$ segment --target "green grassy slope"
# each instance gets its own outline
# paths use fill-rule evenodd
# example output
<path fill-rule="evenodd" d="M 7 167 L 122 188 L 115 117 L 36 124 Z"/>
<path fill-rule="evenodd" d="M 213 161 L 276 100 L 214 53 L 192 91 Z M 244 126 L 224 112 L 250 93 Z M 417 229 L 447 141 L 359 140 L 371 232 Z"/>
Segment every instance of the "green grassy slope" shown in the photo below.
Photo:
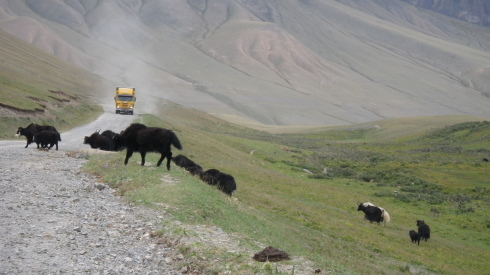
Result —
<path fill-rule="evenodd" d="M 373 138 L 382 128 L 339 129 L 303 134 L 270 134 L 232 125 L 197 111 L 162 103 L 158 118 L 149 115 L 140 119 L 144 124 L 174 129 L 185 148 L 182 152 L 174 149 L 174 155 L 181 153 L 189 157 L 205 169 L 216 168 L 235 177 L 239 188 L 231 199 L 175 166 L 168 172 L 163 168 L 154 168 L 157 158 L 156 154 L 147 155 L 147 167 L 139 167 L 140 155 L 134 155 L 129 164 L 123 169 L 124 152 L 110 156 L 92 156 L 87 169 L 118 189 L 130 200 L 158 208 L 166 204 L 165 210 L 183 222 L 194 224 L 214 224 L 226 231 L 241 236 L 242 245 L 250 252 L 233 256 L 218 249 L 203 250 L 200 244 L 184 249 L 187 259 L 191 259 L 196 255 L 226 259 L 222 265 L 201 263 L 208 273 L 230 270 L 234 273 L 245 274 L 264 272 L 262 264 L 246 265 L 254 253 L 262 249 L 255 241 L 287 251 L 294 259 L 286 264 L 300 265 L 303 258 L 314 262 L 313 267 L 339 274 L 402 274 L 412 270 L 449 274 L 482 274 L 488 270 L 488 263 L 481 260 L 490 257 L 489 209 L 490 193 L 486 175 L 489 164 L 481 160 L 490 154 L 490 145 L 487 140 L 490 129 L 488 122 L 472 122 L 420 131 L 412 130 L 411 134 L 387 140 Z M 370 201 L 386 209 L 391 214 L 391 222 L 383 226 L 363 221 L 363 213 L 356 211 L 356 203 Z M 408 231 L 416 228 L 416 219 L 424 219 L 432 227 L 432 238 L 418 246 L 410 242 Z M 162 184 L 163 174 L 169 174 L 180 181 L 176 185 Z M 379 122 L 379 125 L 396 125 L 397 130 L 404 127 L 400 124 Z"/>
<path fill-rule="evenodd" d="M 54 57 L 4 32 L 0 31 L 0 85 L 0 116 L 1 126 L 0 137 L 12 137 L 12 131 L 21 125 L 26 126 L 32 122 L 52 124 L 61 130 L 85 123 L 96 117 L 102 110 L 95 104 L 94 99 L 101 95 L 101 91 L 110 91 L 108 82 L 97 76 Z"/>

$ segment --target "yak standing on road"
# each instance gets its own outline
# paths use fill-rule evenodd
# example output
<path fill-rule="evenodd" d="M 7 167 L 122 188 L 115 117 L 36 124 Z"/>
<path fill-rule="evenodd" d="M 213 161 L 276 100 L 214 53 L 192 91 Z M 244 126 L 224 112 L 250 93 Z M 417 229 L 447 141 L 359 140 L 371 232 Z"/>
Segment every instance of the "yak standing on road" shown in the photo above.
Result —
<path fill-rule="evenodd" d="M 58 141 L 62 139 L 60 139 L 60 135 L 58 132 L 52 131 L 42 131 L 36 134 L 35 134 L 33 139 L 36 144 L 38 149 L 41 144 L 41 148 L 45 148 L 50 149 L 55 145 L 56 145 L 56 150 L 58 150 Z"/>
<path fill-rule="evenodd" d="M 160 166 L 165 157 L 167 160 L 167 169 L 170 170 L 170 163 L 172 159 L 171 146 L 172 145 L 181 151 L 182 146 L 177 136 L 173 131 L 156 127 L 148 127 L 139 123 L 133 123 L 122 132 L 122 134 L 114 136 L 114 143 L 117 148 L 126 147 L 127 152 L 124 164 L 127 165 L 129 158 L 132 156 L 133 152 L 140 152 L 142 160 L 140 165 L 144 167 L 146 152 L 159 152 L 161 156 L 156 165 Z"/>
<path fill-rule="evenodd" d="M 378 223 L 382 222 L 386 223 L 390 221 L 390 217 L 387 211 L 380 207 L 378 207 L 369 202 L 365 202 L 367 203 L 360 203 L 359 202 L 357 211 L 363 211 L 365 215 L 365 219 L 370 221 L 371 222 L 376 222 Z"/>
<path fill-rule="evenodd" d="M 33 143 L 33 139 L 36 134 L 41 132 L 42 131 L 52 131 L 58 133 L 58 132 L 55 127 L 48 125 L 39 125 L 31 123 L 26 128 L 20 127 L 19 126 L 15 135 L 16 137 L 25 136 L 27 140 L 27 144 L 26 144 L 25 148 L 27 148 L 29 144 Z M 61 138 L 59 137 L 58 141 L 61 141 Z"/>

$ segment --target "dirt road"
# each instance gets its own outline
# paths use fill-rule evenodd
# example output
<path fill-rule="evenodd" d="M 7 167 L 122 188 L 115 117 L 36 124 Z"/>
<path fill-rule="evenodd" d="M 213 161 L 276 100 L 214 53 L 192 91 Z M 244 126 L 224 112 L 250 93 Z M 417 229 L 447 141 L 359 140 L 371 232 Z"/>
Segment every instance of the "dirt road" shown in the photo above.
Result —
<path fill-rule="evenodd" d="M 83 145 L 83 137 L 100 129 L 104 130 L 109 129 L 118 132 L 129 125 L 134 116 L 117 115 L 107 112 L 92 123 L 61 134 L 62 140 L 59 144 L 59 150 L 38 150 L 34 143 L 25 148 L 25 137 L 0 142 L 0 274 L 171 274 L 182 274 L 169 264 L 172 260 L 167 256 L 172 249 L 157 243 L 149 235 L 160 226 L 165 217 L 158 213 L 136 207 L 131 207 L 113 194 L 111 189 L 97 182 L 95 178 L 80 172 L 80 168 L 86 161 L 83 155 L 68 153 L 80 149 L 89 149 L 88 145 Z"/>

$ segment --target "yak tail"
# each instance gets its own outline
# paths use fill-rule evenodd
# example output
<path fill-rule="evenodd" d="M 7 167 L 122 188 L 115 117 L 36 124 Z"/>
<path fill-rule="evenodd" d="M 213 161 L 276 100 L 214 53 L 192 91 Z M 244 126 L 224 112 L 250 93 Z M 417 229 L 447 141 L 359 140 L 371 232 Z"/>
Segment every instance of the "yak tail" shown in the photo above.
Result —
<path fill-rule="evenodd" d="M 175 147 L 180 150 L 182 150 L 182 146 L 179 139 L 178 138 L 176 134 L 172 131 L 170 131 L 170 134 L 171 144 Z"/>
<path fill-rule="evenodd" d="M 384 223 L 388 223 L 390 221 L 390 217 L 389 213 L 385 210 L 383 209 L 382 215 L 383 221 Z"/>

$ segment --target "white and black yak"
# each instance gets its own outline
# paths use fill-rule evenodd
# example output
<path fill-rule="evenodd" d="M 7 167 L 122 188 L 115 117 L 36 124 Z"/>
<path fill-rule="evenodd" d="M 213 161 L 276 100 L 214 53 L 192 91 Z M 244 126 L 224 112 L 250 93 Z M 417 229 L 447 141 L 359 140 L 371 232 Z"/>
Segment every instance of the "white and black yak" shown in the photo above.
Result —
<path fill-rule="evenodd" d="M 34 142 L 34 136 L 42 131 L 49 131 L 58 132 L 54 126 L 46 125 L 39 125 L 31 123 L 26 128 L 20 127 L 19 126 L 15 135 L 16 137 L 25 136 L 27 140 L 27 143 L 25 147 L 27 149 L 28 145 Z M 62 141 L 60 136 L 58 141 Z"/>
<path fill-rule="evenodd" d="M 430 229 L 428 225 L 422 220 L 418 220 L 417 219 L 416 224 L 418 227 L 418 231 L 419 237 L 420 239 L 424 239 L 427 242 L 430 237 Z"/>
<path fill-rule="evenodd" d="M 119 148 L 125 147 L 127 151 L 124 163 L 126 166 L 131 155 L 132 156 L 133 152 L 140 152 L 142 160 L 141 161 L 141 166 L 144 166 L 145 162 L 145 157 L 147 152 L 157 152 L 161 154 L 161 156 L 156 165 L 160 166 L 165 157 L 167 160 L 167 169 L 170 170 L 170 163 L 172 158 L 171 145 L 172 145 L 181 151 L 182 146 L 177 136 L 173 131 L 156 127 L 148 127 L 139 123 L 133 123 L 125 129 L 121 134 L 114 136 L 114 145 Z"/>
<path fill-rule="evenodd" d="M 58 150 L 58 141 L 60 141 L 61 140 L 60 135 L 58 132 L 45 130 L 45 131 L 38 132 L 38 133 L 34 135 L 33 140 L 37 145 L 37 149 L 41 144 L 41 148 L 45 148 L 50 149 L 55 145 L 56 145 L 56 150 Z"/>
<path fill-rule="evenodd" d="M 360 203 L 359 202 L 357 211 L 363 211 L 365 215 L 364 217 L 365 219 L 370 221 L 371 222 L 376 222 L 378 223 L 382 222 L 386 223 L 390 221 L 390 217 L 388 212 L 384 209 L 380 207 L 378 207 L 373 204 L 369 202 L 364 202 L 366 203 Z"/>

